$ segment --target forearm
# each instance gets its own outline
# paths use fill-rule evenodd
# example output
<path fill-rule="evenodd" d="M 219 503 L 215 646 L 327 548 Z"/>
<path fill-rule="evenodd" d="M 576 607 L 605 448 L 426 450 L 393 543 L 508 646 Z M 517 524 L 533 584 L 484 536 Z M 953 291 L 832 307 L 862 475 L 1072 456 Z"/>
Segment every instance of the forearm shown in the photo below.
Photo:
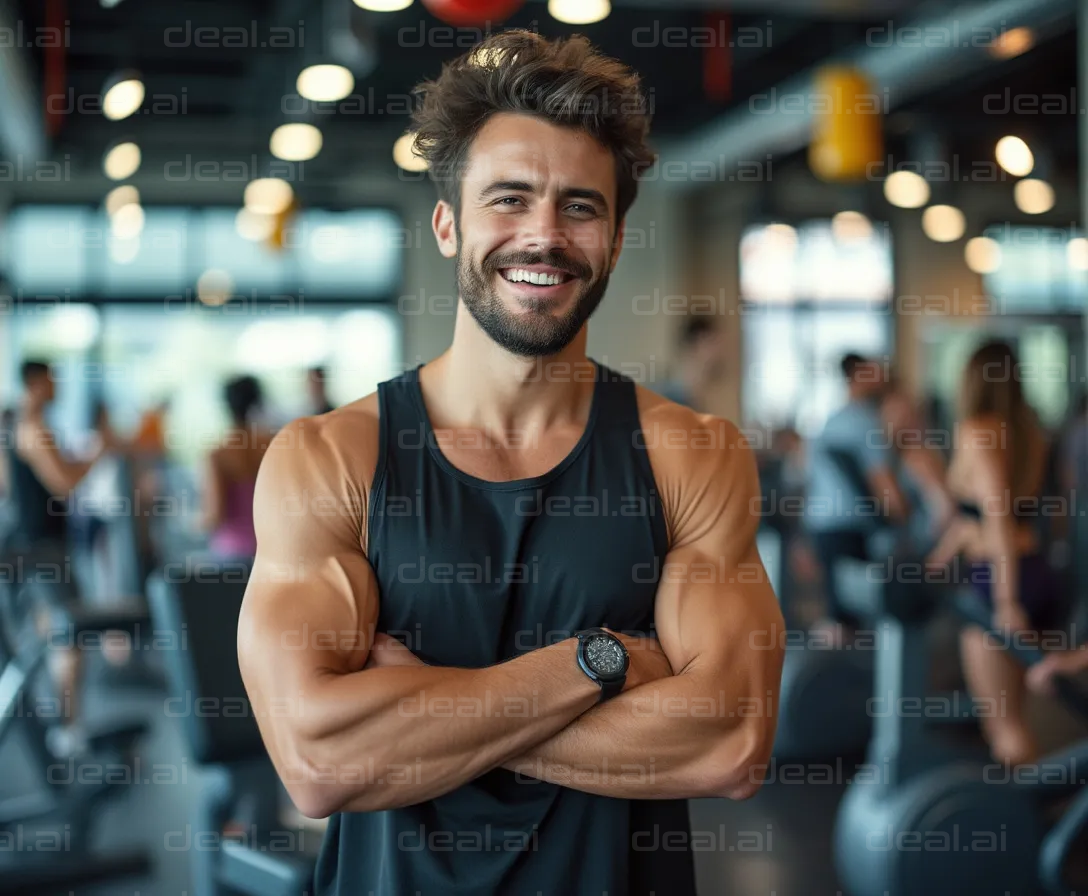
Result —
<path fill-rule="evenodd" d="M 744 777 L 750 739 L 749 723 L 763 726 L 771 716 L 770 699 L 748 698 L 712 675 L 682 673 L 657 680 L 625 692 L 584 714 L 557 734 L 507 762 L 503 766 L 527 778 L 539 779 L 580 790 L 617 798 L 689 798 L 727 795 L 727 781 Z"/>
<path fill-rule="evenodd" d="M 990 557 L 993 568 L 994 579 L 992 590 L 994 601 L 999 604 L 1014 605 L 1019 602 L 1019 581 L 1018 556 L 1015 527 L 1010 516 L 1005 514 L 986 517 L 986 523 L 989 528 Z"/>
<path fill-rule="evenodd" d="M 414 804 L 452 791 L 557 733 L 594 704 L 600 691 L 576 666 L 576 642 L 571 639 L 498 665 L 480 669 L 432 667 L 424 665 L 370 669 L 346 675 L 329 676 L 306 697 L 305 713 L 321 721 L 305 740 L 301 773 L 336 782 L 326 795 L 329 811 L 370 811 Z"/>

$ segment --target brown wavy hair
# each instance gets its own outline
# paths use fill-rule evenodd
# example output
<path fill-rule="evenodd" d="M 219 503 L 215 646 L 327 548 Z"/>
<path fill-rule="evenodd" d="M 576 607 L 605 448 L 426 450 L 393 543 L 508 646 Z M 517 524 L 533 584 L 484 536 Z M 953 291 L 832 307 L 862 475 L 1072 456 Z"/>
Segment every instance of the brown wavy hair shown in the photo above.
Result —
<path fill-rule="evenodd" d="M 585 131 L 612 152 L 617 168 L 617 227 L 637 197 L 639 176 L 655 162 L 656 156 L 646 143 L 652 115 L 638 75 L 625 65 L 596 51 L 585 37 L 579 35 L 551 41 L 532 31 L 510 30 L 490 36 L 471 51 L 444 65 L 439 78 L 419 84 L 413 91 L 418 100 L 413 116 L 415 154 L 426 160 L 440 197 L 460 212 L 460 181 L 472 142 L 490 118 L 497 113 L 529 114 L 559 126 Z"/>
<path fill-rule="evenodd" d="M 1019 493 L 1032 484 L 1024 481 L 1030 473 L 1029 463 L 1032 450 L 1043 436 L 1036 413 L 1024 396 L 1019 376 L 1017 357 L 1011 346 L 1004 341 L 989 341 L 978 348 L 971 356 L 964 371 L 959 399 L 961 418 L 965 420 L 985 416 L 996 416 L 1005 426 L 1003 437 L 1006 452 L 1008 481 L 1014 493 Z"/>

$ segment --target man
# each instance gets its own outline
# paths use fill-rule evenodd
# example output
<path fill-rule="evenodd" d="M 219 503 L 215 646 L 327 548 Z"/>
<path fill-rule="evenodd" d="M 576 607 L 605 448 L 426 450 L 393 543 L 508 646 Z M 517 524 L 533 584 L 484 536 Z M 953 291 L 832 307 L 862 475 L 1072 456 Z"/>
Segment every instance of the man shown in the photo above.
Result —
<path fill-rule="evenodd" d="M 894 474 L 892 449 L 880 415 L 879 402 L 885 386 L 885 377 L 878 363 L 851 352 L 843 357 L 840 366 L 847 383 L 848 403 L 830 416 L 808 452 L 807 499 L 805 506 L 805 523 L 823 572 L 828 603 L 828 619 L 817 626 L 817 630 L 829 632 L 837 642 L 848 635 L 841 626 L 854 627 L 859 623 L 855 616 L 844 609 L 834 584 L 835 561 L 844 558 L 868 560 L 867 539 L 887 518 L 901 522 L 906 517 L 906 507 Z"/>
<path fill-rule="evenodd" d="M 313 415 L 327 414 L 335 408 L 327 396 L 327 373 L 324 367 L 311 367 L 307 372 L 307 391 Z"/>
<path fill-rule="evenodd" d="M 721 377 L 724 366 L 724 346 L 720 330 L 710 315 L 691 315 L 684 321 L 679 338 L 679 354 L 676 375 L 664 383 L 658 392 L 671 401 L 696 409 L 705 407 L 707 390 Z"/>
<path fill-rule="evenodd" d="M 586 359 L 587 320 L 603 297 L 622 245 L 624 216 L 636 196 L 638 175 L 651 163 L 645 102 L 633 72 L 593 51 L 582 37 L 550 42 L 534 33 L 511 31 L 490 38 L 422 88 L 416 139 L 441 193 L 431 222 L 441 254 L 456 261 L 460 297 L 452 346 L 442 357 L 381 386 L 378 392 L 326 416 L 297 421 L 278 434 L 262 465 L 254 504 L 259 548 L 239 623 L 240 667 L 269 752 L 291 796 L 305 815 L 331 818 L 317 871 L 317 894 L 542 894 L 546 896 L 695 893 L 687 797 L 747 798 L 759 788 L 773 739 L 783 623 L 756 550 L 758 484 L 753 458 L 734 426 L 668 402 Z"/>
<path fill-rule="evenodd" d="M 14 508 L 15 525 L 7 540 L 7 548 L 25 553 L 28 578 L 36 573 L 55 586 L 44 591 L 47 602 L 40 607 L 37 624 L 44 635 L 49 629 L 64 625 L 71 601 L 76 597 L 75 584 L 68 579 L 70 567 L 66 552 L 67 497 L 84 478 L 101 455 L 111 448 L 110 440 L 103 438 L 92 457 L 85 461 L 73 461 L 61 452 L 45 419 L 46 410 L 55 397 L 55 386 L 47 362 L 27 359 L 21 366 L 23 394 L 15 426 L 14 448 L 9 453 L 10 499 Z M 85 737 L 80 727 L 78 698 L 80 693 L 81 653 L 76 645 L 60 645 L 51 639 L 50 668 L 66 710 L 65 725 L 50 728 L 50 748 L 59 755 L 73 755 L 85 749 Z"/>

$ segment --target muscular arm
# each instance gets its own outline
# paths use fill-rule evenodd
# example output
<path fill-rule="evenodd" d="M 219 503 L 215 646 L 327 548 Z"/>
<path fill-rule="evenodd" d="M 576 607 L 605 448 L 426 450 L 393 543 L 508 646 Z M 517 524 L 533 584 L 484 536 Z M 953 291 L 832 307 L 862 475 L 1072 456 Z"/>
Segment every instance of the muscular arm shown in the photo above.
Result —
<path fill-rule="evenodd" d="M 365 668 L 378 616 L 378 586 L 363 550 L 366 500 L 377 442 L 377 420 L 351 408 L 319 419 L 298 421 L 281 432 L 266 455 L 258 479 L 254 511 L 259 547 L 238 626 L 239 665 L 265 744 L 288 791 L 303 813 L 318 818 L 340 811 L 369 811 L 419 803 L 452 790 L 552 736 L 596 703 L 600 691 L 578 668 L 572 639 L 483 670 L 415 666 Z M 490 712 L 452 713 L 467 702 Z"/>
<path fill-rule="evenodd" d="M 655 624 L 660 643 L 675 674 L 636 687 L 591 710 L 555 736 L 504 765 L 516 772 L 582 790 L 619 798 L 751 797 L 762 782 L 759 766 L 767 761 L 773 741 L 774 719 L 783 656 L 775 634 L 785 627 L 756 548 L 759 486 L 754 457 L 733 427 L 729 427 L 731 444 L 708 449 L 663 449 L 652 459 L 661 492 L 673 507 L 672 548 L 667 556 L 655 603 Z M 670 429 L 683 425 L 693 434 L 691 444 L 708 444 L 693 437 L 711 419 L 684 412 L 682 419 L 667 422 Z M 713 421 L 712 434 L 720 433 L 719 421 Z M 641 662 L 636 650 L 631 664 Z M 661 413 L 677 415 L 670 407 Z"/>

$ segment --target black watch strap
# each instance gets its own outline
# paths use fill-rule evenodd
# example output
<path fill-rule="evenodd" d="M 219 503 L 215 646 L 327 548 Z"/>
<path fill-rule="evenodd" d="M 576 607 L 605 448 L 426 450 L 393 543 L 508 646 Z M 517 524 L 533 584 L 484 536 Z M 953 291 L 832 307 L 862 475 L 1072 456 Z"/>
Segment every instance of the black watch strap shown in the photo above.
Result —
<path fill-rule="evenodd" d="M 625 684 L 625 679 L 611 681 L 599 681 L 601 692 L 599 702 L 603 702 L 616 696 L 622 692 Z"/>

